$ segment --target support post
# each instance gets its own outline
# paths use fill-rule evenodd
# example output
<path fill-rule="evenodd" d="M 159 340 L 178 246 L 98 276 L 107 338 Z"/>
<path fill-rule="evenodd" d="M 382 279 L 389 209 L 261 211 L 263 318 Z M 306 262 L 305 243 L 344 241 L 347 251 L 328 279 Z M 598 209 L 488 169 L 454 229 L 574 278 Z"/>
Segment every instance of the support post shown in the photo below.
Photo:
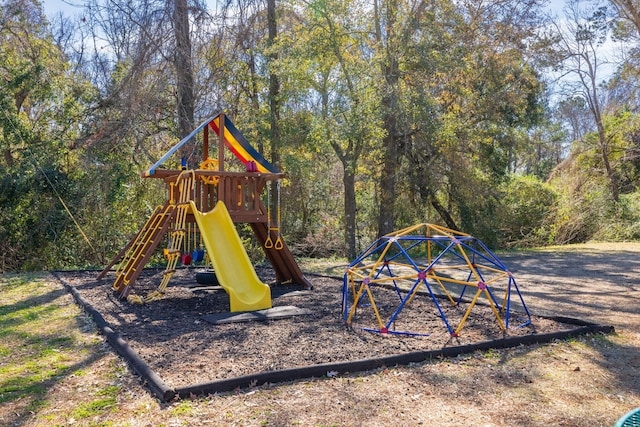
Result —
<path fill-rule="evenodd" d="M 225 118 L 225 114 L 219 114 L 219 132 L 218 155 L 218 161 L 219 159 L 218 170 L 220 171 L 224 171 L 224 146 L 225 148 L 224 140 Z"/>
<path fill-rule="evenodd" d="M 207 160 L 209 157 L 209 134 L 208 130 L 209 128 L 208 124 L 204 127 L 203 132 L 203 161 Z"/>

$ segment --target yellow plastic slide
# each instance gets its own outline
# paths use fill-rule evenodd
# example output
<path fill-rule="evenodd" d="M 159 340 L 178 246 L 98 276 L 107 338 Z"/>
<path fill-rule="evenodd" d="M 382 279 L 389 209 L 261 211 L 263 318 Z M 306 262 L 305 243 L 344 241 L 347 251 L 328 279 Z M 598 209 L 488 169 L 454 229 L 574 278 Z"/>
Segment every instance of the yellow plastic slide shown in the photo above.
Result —
<path fill-rule="evenodd" d="M 270 288 L 258 278 L 226 207 L 222 201 L 218 202 L 212 211 L 204 213 L 200 212 L 192 200 L 191 207 L 201 233 L 202 239 L 213 265 L 218 282 L 230 296 L 230 312 L 253 311 L 272 308 Z"/>

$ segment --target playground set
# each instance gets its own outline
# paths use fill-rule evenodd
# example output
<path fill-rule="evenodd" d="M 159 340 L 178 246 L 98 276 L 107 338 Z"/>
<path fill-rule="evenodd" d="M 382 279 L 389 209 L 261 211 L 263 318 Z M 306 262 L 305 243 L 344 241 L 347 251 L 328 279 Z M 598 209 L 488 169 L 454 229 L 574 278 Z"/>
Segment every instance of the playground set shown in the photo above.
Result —
<path fill-rule="evenodd" d="M 343 278 L 342 301 L 343 320 L 350 327 L 356 318 L 357 309 L 368 314 L 362 318 L 378 324 L 362 329 L 387 334 L 428 335 L 427 333 L 414 331 L 397 331 L 394 325 L 402 320 L 402 314 L 418 296 L 421 289 L 425 290 L 428 298 L 433 304 L 451 336 L 457 337 L 483 294 L 494 315 L 500 329 L 505 333 L 515 318 L 520 320 L 517 329 L 531 324 L 531 317 L 513 276 L 502 262 L 477 238 L 457 231 L 431 224 L 419 224 L 384 236 L 377 240 L 350 264 Z M 460 309 L 464 302 L 464 295 L 469 289 L 472 296 L 466 310 L 455 328 L 443 309 L 443 302 Z M 395 294 L 394 303 L 382 310 L 378 300 L 391 291 Z M 517 312 L 512 303 L 512 295 L 517 295 L 519 306 Z"/>
<path fill-rule="evenodd" d="M 205 252 L 214 270 L 217 281 L 229 296 L 230 312 L 248 312 L 272 309 L 271 288 L 259 280 L 234 223 L 248 223 L 261 245 L 276 274 L 276 281 L 280 283 L 297 283 L 308 289 L 313 287 L 304 276 L 280 234 L 280 181 L 285 176 L 255 150 L 224 113 L 208 119 L 172 148 L 149 169 L 141 175 L 145 178 L 163 179 L 168 194 L 165 203 L 157 207 L 140 230 L 101 272 L 98 278 L 102 278 L 117 264 L 113 288 L 120 297 L 132 303 L 145 303 L 162 298 L 179 262 L 184 265 L 203 260 Z M 500 329 L 505 333 L 516 316 L 520 321 L 518 328 L 531 324 L 531 317 L 513 276 L 502 262 L 478 239 L 467 234 L 431 224 L 419 224 L 384 236 L 376 241 L 350 264 L 344 276 L 342 291 L 342 316 L 347 326 L 351 328 L 360 307 L 358 322 L 374 321 L 378 325 L 362 329 L 387 334 L 430 335 L 422 332 L 396 330 L 396 325 L 415 300 L 425 291 L 451 336 L 458 336 L 481 296 L 485 296 Z M 162 241 L 168 242 L 164 252 L 167 263 L 162 279 L 156 290 L 143 297 L 133 293 L 134 283 Z M 160 167 L 184 145 L 195 140 L 202 131 L 202 161 L 197 169 L 188 169 L 183 159 L 181 169 L 166 169 Z M 459 310 L 465 302 L 464 295 L 472 289 L 471 301 L 455 328 L 441 303 L 447 301 Z M 244 165 L 241 171 L 225 170 L 227 149 Z M 209 156 L 210 130 L 218 138 L 217 160 Z M 271 185 L 274 181 L 277 185 L 275 202 L 276 221 L 272 220 Z M 392 305 L 382 295 L 388 295 L 390 288 L 395 296 Z M 514 309 L 511 297 L 517 295 L 520 314 Z M 267 187 L 267 205 L 263 203 L 261 195 Z"/>
<path fill-rule="evenodd" d="M 254 149 L 226 115 L 222 113 L 208 119 L 173 147 L 149 169 L 141 175 L 145 178 L 163 179 L 167 190 L 167 198 L 164 204 L 156 208 L 144 225 L 98 276 L 100 280 L 117 264 L 113 288 L 120 297 L 134 303 L 146 303 L 162 297 L 180 261 L 185 265 L 203 259 L 205 249 L 219 283 L 229 296 L 231 312 L 255 311 L 271 308 L 271 294 L 269 286 L 261 282 L 257 275 L 234 224 L 248 222 L 274 269 L 278 283 L 296 283 L 311 289 L 311 284 L 304 276 L 280 234 L 280 215 L 279 198 L 280 180 L 285 176 Z M 166 240 L 167 244 L 164 253 L 167 263 L 161 282 L 156 290 L 143 297 L 133 293 L 135 282 L 160 244 Z M 184 159 L 180 169 L 165 169 L 160 166 L 188 143 L 195 140 L 202 131 L 202 161 L 197 169 L 187 169 Z M 261 197 L 265 187 L 271 200 L 271 185 L 275 181 L 277 185 L 277 220 L 273 221 L 271 203 L 263 204 Z M 225 170 L 227 149 L 245 166 L 243 171 Z M 210 130 L 218 139 L 217 160 L 209 157 Z"/>

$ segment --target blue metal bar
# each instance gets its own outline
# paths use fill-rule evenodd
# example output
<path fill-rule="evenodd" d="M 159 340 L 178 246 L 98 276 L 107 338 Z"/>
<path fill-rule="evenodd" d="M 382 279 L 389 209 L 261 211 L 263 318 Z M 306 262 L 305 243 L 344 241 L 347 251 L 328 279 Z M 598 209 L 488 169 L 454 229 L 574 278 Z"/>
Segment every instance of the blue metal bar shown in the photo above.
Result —
<path fill-rule="evenodd" d="M 391 330 L 387 330 L 387 332 L 385 333 L 396 335 L 417 336 L 430 336 L 430 334 L 415 333 L 411 332 L 397 331 Z M 360 328 L 363 330 L 369 332 L 382 333 L 382 331 L 378 329 L 368 328 Z"/>
<path fill-rule="evenodd" d="M 403 298 L 398 285 L 395 279 L 392 271 L 387 262 L 386 261 L 384 265 L 383 266 L 378 272 L 374 278 L 375 279 L 377 279 L 383 271 L 386 268 L 388 272 L 388 277 L 392 278 L 392 281 L 394 285 L 394 288 L 398 297 L 400 297 L 399 298 L 401 302 Z"/>
<path fill-rule="evenodd" d="M 382 237 L 377 240 L 368 247 L 366 251 L 365 251 L 349 265 L 349 268 L 355 266 L 359 263 L 364 259 L 369 256 L 376 251 L 381 248 L 386 244 L 387 237 Z"/>
<path fill-rule="evenodd" d="M 349 308 L 348 287 L 348 274 L 345 274 L 343 278 L 342 295 L 342 307 L 343 321 L 346 322 L 348 315 Z"/>
<path fill-rule="evenodd" d="M 455 251 L 455 246 L 453 249 L 449 249 L 453 246 L 451 245 L 456 245 L 456 242 L 448 238 L 448 240 L 452 243 L 447 246 L 446 246 L 439 241 L 435 241 L 440 247 L 445 248 L 445 252 L 448 250 L 456 257 L 461 260 L 466 262 L 467 261 L 462 255 Z M 462 242 L 458 239 L 457 243 L 462 245 Z"/>
<path fill-rule="evenodd" d="M 407 250 L 408 250 L 419 244 L 420 243 L 416 243 L 416 244 L 411 246 L 405 250 L 398 242 L 398 239 L 394 242 L 399 249 L 400 249 L 401 253 L 405 255 L 406 258 L 411 264 L 416 271 L 420 271 L 420 267 L 415 263 L 413 259 L 407 252 Z M 400 255 L 399 253 L 398 256 Z"/>
<path fill-rule="evenodd" d="M 478 250 L 467 245 L 463 243 L 461 244 L 475 255 L 477 254 L 481 258 L 497 267 L 506 271 L 506 267 L 498 260 L 496 256 L 489 251 L 483 244 L 483 248 L 494 258 L 490 258 L 486 256 L 482 253 L 478 251 Z"/>
<path fill-rule="evenodd" d="M 400 304 L 396 309 L 389 320 L 385 326 L 387 327 L 388 329 L 391 324 L 395 320 L 406 304 L 407 301 L 410 295 L 412 295 L 416 288 L 419 284 L 420 283 L 420 279 L 418 279 L 413 285 L 410 289 L 406 296 L 401 300 Z"/>
<path fill-rule="evenodd" d="M 481 241 L 478 241 L 478 243 L 482 246 L 484 250 L 488 253 L 494 258 L 496 265 L 498 265 L 503 269 L 506 271 L 508 271 L 508 269 L 496 255 L 484 245 Z"/>
<path fill-rule="evenodd" d="M 510 276 L 510 279 L 512 279 L 513 283 L 514 286 L 521 302 L 526 313 L 530 321 L 531 315 L 525 303 L 522 295 L 513 276 Z"/>
<path fill-rule="evenodd" d="M 507 299 L 506 303 L 505 320 L 505 328 L 507 329 L 509 328 L 510 310 L 511 304 L 510 306 L 511 291 L 511 287 L 512 277 L 510 277 L 507 286 Z"/>
<path fill-rule="evenodd" d="M 455 245 L 455 242 L 451 242 L 443 251 L 443 252 L 436 257 L 427 267 L 425 271 L 429 271 L 448 251 Z M 453 252 L 456 256 L 455 252 Z"/>
<path fill-rule="evenodd" d="M 496 307 L 500 312 L 502 310 L 501 305 L 496 299 L 492 291 L 490 286 L 486 286 L 486 289 L 493 302 L 496 306 Z M 509 304 L 510 298 L 509 293 L 508 291 L 507 304 L 507 313 L 509 309 Z"/>
<path fill-rule="evenodd" d="M 464 295 L 468 286 L 469 285 L 464 285 L 459 297 L 456 302 L 456 306 L 459 305 Z M 469 271 L 468 278 L 467 276 L 466 282 L 469 282 L 472 276 L 473 272 L 471 271 Z"/>
<path fill-rule="evenodd" d="M 454 331 L 450 325 L 445 315 L 437 301 L 437 300 L 431 288 L 428 284 L 426 280 L 425 281 L 425 286 L 426 286 L 428 290 L 432 300 L 436 306 L 439 312 L 441 318 L 445 324 L 451 336 L 454 334 Z"/>
<path fill-rule="evenodd" d="M 416 239 L 406 239 L 405 236 L 397 237 L 395 242 L 397 245 L 401 250 L 401 252 L 395 255 L 388 260 L 393 260 L 403 254 L 411 261 L 411 257 L 406 252 L 410 250 L 414 247 L 419 245 L 424 242 L 424 238 L 420 237 L 420 240 L 406 248 L 406 249 L 401 246 L 398 242 L 398 241 L 413 240 L 418 240 Z"/>
<path fill-rule="evenodd" d="M 219 115 L 219 114 L 209 118 L 202 123 L 193 131 L 179 142 L 172 148 L 160 159 L 149 169 L 142 174 L 143 177 L 147 177 L 151 176 L 155 173 L 155 169 L 159 167 L 162 164 L 172 155 L 192 138 Z"/>

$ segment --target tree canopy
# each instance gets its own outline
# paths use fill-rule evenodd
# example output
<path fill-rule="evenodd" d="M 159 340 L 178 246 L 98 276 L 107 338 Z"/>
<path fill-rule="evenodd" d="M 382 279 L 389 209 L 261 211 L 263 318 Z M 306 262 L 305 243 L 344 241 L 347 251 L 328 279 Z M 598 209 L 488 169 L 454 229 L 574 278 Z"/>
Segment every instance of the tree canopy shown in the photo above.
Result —
<path fill-rule="evenodd" d="M 118 251 L 165 197 L 164 187 L 139 175 L 199 122 L 217 112 L 225 112 L 253 145 L 287 174 L 282 186 L 282 231 L 297 256 L 354 256 L 378 236 L 417 223 L 437 223 L 477 236 L 495 248 L 578 242 L 593 239 L 637 239 L 640 235 L 640 156 L 638 6 L 636 1 L 569 0 L 562 17 L 551 17 L 542 0 L 511 1 L 393 0 L 285 0 L 217 2 L 212 10 L 197 0 L 92 0 L 75 16 L 48 21 L 38 0 L 1 0 L 0 5 L 0 249 L 0 271 L 101 265 Z M 193 150 L 180 153 L 192 167 L 198 164 Z"/>

